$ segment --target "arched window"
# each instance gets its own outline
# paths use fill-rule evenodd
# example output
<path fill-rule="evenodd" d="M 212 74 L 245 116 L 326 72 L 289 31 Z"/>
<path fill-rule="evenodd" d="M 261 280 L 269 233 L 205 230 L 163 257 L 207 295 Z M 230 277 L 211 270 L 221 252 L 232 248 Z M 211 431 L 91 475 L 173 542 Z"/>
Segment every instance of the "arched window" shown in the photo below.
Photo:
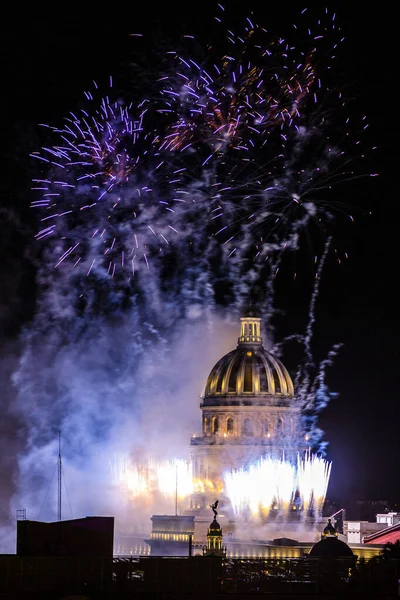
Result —
<path fill-rule="evenodd" d="M 278 434 L 282 433 L 283 431 L 283 420 L 280 418 L 278 418 L 276 428 Z"/>
<path fill-rule="evenodd" d="M 233 433 L 233 418 L 229 417 L 227 420 L 226 425 L 226 430 L 228 435 L 232 435 Z"/>
<path fill-rule="evenodd" d="M 204 434 L 208 434 L 210 431 L 210 420 L 208 418 L 204 418 L 203 423 L 203 432 Z"/>
<path fill-rule="evenodd" d="M 213 432 L 214 434 L 218 433 L 219 429 L 219 421 L 218 417 L 214 417 L 213 422 Z"/>
<path fill-rule="evenodd" d="M 243 435 L 248 436 L 252 436 L 253 434 L 252 418 L 246 418 L 244 419 L 243 428 Z"/>
<path fill-rule="evenodd" d="M 269 432 L 269 424 L 267 419 L 264 419 L 262 423 L 262 434 L 263 436 L 267 436 Z"/>

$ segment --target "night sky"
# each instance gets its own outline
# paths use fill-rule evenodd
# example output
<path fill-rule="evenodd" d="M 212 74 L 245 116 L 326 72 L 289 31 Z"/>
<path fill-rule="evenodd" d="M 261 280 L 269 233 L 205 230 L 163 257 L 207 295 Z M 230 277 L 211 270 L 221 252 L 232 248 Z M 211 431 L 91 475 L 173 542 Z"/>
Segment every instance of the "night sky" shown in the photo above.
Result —
<path fill-rule="evenodd" d="M 394 23 L 387 11 L 360 11 L 349 3 L 338 11 L 337 21 L 343 28 L 347 41 L 341 51 L 341 69 L 370 122 L 370 139 L 379 149 L 368 158 L 368 169 L 380 176 L 338 188 L 344 205 L 354 206 L 355 224 L 336 229 L 337 242 L 349 253 L 349 260 L 340 265 L 329 264 L 329 275 L 324 279 L 316 314 L 315 340 L 322 353 L 336 341 L 345 344 L 328 375 L 329 387 L 340 394 L 322 413 L 320 423 L 329 443 L 328 456 L 334 463 L 328 496 L 348 498 L 354 496 L 400 502 L 400 481 L 398 477 L 400 405 L 398 387 L 399 346 L 398 291 L 398 157 L 397 98 L 394 86 L 397 76 Z M 213 14 L 211 2 L 196 5 L 188 3 L 185 9 L 170 1 L 159 13 L 151 2 L 146 10 L 141 2 L 141 13 L 126 14 L 118 9 L 83 18 L 71 12 L 58 16 L 49 13 L 19 14 L 3 19 L 1 41 L 3 107 L 1 123 L 1 207 L 11 208 L 19 222 L 2 219 L 0 279 L 0 298 L 3 356 L 15 348 L 20 329 L 32 317 L 35 302 L 34 265 L 30 259 L 34 218 L 30 207 L 30 182 L 35 166 L 27 155 L 41 145 L 36 123 L 56 124 L 79 103 L 92 80 L 105 80 L 127 68 L 135 41 L 127 35 L 136 32 L 148 33 L 155 30 L 172 39 L 182 33 L 195 31 L 204 34 Z M 10 440 L 9 453 L 0 465 L 9 478 L 14 445 L 20 432 L 13 430 L 13 420 L 5 418 L 0 427 L 3 437 Z M 278 31 L 286 19 L 286 10 L 259 8 L 255 2 L 257 21 L 268 26 L 269 20 Z M 291 325 L 296 324 L 297 303 L 290 294 L 281 297 Z M 12 361 L 2 368 L 3 386 L 8 391 Z M 249 4 L 238 1 L 238 15 Z"/>

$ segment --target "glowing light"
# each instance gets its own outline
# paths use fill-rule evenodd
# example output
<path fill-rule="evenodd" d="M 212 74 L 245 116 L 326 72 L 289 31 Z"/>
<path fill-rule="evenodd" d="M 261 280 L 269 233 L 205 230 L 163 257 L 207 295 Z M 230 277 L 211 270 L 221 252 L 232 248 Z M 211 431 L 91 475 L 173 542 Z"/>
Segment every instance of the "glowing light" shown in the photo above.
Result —
<path fill-rule="evenodd" d="M 287 513 L 289 511 L 296 494 L 299 493 L 303 510 L 307 513 L 311 507 L 320 515 L 325 498 L 332 464 L 319 457 L 307 453 L 303 460 L 299 456 L 297 466 L 286 460 L 269 457 L 263 458 L 246 469 L 244 468 L 225 474 L 225 491 L 230 500 L 235 513 L 244 515 L 249 513 L 255 516 L 267 516 L 271 508 Z"/>
<path fill-rule="evenodd" d="M 184 460 L 174 459 L 175 460 L 161 462 L 155 464 L 154 469 L 156 474 L 158 490 L 167 497 L 173 498 L 176 493 L 181 498 L 189 496 L 193 491 L 193 486 L 192 467 L 190 462 Z"/>
<path fill-rule="evenodd" d="M 180 498 L 188 497 L 194 490 L 192 472 L 192 466 L 190 462 L 182 459 L 175 459 L 168 461 L 157 461 L 150 459 L 142 463 L 137 463 L 124 457 L 119 457 L 111 463 L 114 483 L 123 486 L 128 492 L 129 498 L 148 500 L 157 493 L 162 493 L 166 498 L 173 499 L 176 495 Z"/>

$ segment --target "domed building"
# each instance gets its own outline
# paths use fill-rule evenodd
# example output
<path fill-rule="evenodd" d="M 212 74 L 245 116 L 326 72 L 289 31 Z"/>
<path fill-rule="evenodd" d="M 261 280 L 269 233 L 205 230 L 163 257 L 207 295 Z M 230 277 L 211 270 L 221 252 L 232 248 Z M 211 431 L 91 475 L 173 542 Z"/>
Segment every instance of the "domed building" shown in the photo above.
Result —
<path fill-rule="evenodd" d="M 328 525 L 325 527 L 321 536 L 321 540 L 314 545 L 309 553 L 308 557 L 323 559 L 348 558 L 354 558 L 353 550 L 344 542 L 338 539 L 338 535 L 336 530 L 332 524 L 330 519 L 328 519 Z"/>
<path fill-rule="evenodd" d="M 208 482 L 207 487 L 212 487 L 214 492 L 220 492 L 223 486 L 223 472 L 245 467 L 265 456 L 295 460 L 298 452 L 305 450 L 306 444 L 301 428 L 300 411 L 296 401 L 292 379 L 282 362 L 264 348 L 261 333 L 261 318 L 253 311 L 248 311 L 240 320 L 240 334 L 236 349 L 223 356 L 215 365 L 208 376 L 200 406 L 202 413 L 202 436 L 191 438 L 191 455 L 194 479 Z"/>

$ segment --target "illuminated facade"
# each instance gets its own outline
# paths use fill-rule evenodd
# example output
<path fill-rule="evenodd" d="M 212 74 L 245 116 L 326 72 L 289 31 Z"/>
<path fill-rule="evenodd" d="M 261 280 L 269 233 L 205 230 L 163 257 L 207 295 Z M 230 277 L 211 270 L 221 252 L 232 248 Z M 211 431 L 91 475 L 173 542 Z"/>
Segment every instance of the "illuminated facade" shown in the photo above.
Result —
<path fill-rule="evenodd" d="M 253 311 L 240 318 L 241 327 L 237 348 L 220 359 L 212 369 L 208 377 L 200 406 L 202 413 L 202 433 L 200 437 L 194 436 L 191 441 L 191 456 L 194 481 L 202 482 L 197 491 L 219 493 L 223 487 L 223 473 L 242 468 L 267 455 L 278 458 L 284 456 L 290 460 L 296 460 L 297 453 L 305 448 L 304 436 L 301 430 L 300 411 L 296 404 L 292 379 L 282 362 L 264 348 L 261 333 L 261 320 Z M 194 505 L 199 506 L 199 497 L 195 497 Z"/>
<path fill-rule="evenodd" d="M 151 555 L 176 556 L 187 556 L 189 545 L 193 539 L 194 533 L 194 516 L 153 515 L 151 518 L 153 526 L 152 525 L 151 539 L 146 542 L 151 548 Z"/>

